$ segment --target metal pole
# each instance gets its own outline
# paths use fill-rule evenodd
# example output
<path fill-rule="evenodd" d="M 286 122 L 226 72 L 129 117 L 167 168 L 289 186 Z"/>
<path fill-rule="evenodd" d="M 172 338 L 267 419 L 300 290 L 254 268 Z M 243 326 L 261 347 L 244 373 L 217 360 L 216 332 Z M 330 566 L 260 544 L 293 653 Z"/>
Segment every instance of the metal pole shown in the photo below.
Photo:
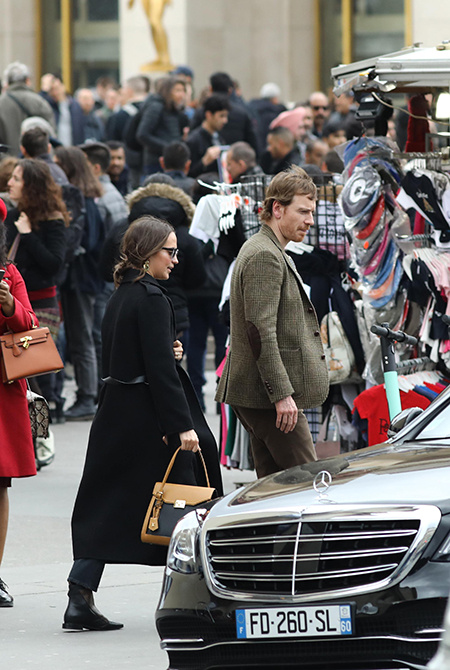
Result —
<path fill-rule="evenodd" d="M 73 45 L 72 24 L 72 0 L 61 0 L 61 52 L 62 74 L 63 81 L 68 91 L 72 92 L 72 49 Z"/>

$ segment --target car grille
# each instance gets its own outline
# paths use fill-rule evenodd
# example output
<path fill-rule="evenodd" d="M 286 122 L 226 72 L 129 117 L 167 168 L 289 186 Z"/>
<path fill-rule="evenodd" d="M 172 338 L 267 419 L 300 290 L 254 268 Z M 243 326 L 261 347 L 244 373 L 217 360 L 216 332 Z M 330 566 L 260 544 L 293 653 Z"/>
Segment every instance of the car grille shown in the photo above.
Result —
<path fill-rule="evenodd" d="M 285 522 L 226 526 L 218 529 L 211 529 L 207 534 L 206 543 L 209 573 L 214 584 L 221 589 L 238 593 L 300 596 L 304 594 L 331 592 L 370 586 L 388 579 L 396 572 L 417 536 L 421 523 L 419 518 L 377 519 L 367 518 L 362 520 L 291 521 Z"/>

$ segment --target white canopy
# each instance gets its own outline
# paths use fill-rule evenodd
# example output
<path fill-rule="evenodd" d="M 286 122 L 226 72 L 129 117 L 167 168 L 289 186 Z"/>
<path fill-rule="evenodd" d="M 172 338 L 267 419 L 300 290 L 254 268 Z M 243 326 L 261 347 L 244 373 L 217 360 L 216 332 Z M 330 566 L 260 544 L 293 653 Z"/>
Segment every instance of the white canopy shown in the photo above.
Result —
<path fill-rule="evenodd" d="M 417 45 L 392 53 L 360 61 L 347 65 L 342 65 L 332 68 L 331 72 L 335 86 L 334 91 L 338 95 L 354 88 L 358 90 L 376 90 L 384 92 L 394 91 L 401 92 L 428 91 L 438 88 L 448 89 L 450 84 L 450 42 L 444 42 L 436 47 L 428 48 L 423 48 Z"/>

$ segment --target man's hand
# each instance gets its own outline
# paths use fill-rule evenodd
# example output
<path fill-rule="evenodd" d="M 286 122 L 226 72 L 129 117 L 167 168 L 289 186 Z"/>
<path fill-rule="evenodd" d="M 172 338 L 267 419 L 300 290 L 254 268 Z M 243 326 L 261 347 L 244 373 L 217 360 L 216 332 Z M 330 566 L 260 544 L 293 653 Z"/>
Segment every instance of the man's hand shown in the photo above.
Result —
<path fill-rule="evenodd" d="M 211 164 L 211 163 L 219 158 L 221 151 L 221 147 L 217 146 L 212 146 L 207 149 L 207 150 L 202 159 L 202 162 L 205 167 Z"/>
<path fill-rule="evenodd" d="M 275 403 L 277 414 L 276 427 L 282 431 L 280 432 L 287 433 L 293 431 L 297 423 L 298 417 L 298 409 L 291 395 L 285 398 Z"/>

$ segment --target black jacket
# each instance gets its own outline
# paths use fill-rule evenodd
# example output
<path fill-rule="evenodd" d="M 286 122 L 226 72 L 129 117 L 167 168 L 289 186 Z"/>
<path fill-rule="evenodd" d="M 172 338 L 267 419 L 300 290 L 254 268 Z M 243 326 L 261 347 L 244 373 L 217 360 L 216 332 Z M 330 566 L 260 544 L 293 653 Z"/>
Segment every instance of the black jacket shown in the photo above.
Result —
<path fill-rule="evenodd" d="M 183 129 L 189 125 L 188 119 L 184 112 L 177 110 L 170 110 L 166 108 L 163 98 L 157 94 L 150 94 L 147 98 L 144 103 L 141 120 L 138 127 L 136 136 L 138 140 L 144 147 L 144 154 L 143 163 L 144 167 L 158 163 L 159 158 L 162 154 L 165 146 L 174 141 L 181 141 L 183 133 Z"/>
<path fill-rule="evenodd" d="M 266 139 L 270 124 L 279 114 L 286 110 L 286 107 L 282 104 L 276 104 L 265 98 L 260 98 L 249 101 L 249 108 L 256 121 L 257 129 L 257 135 L 261 154 L 266 148 Z"/>
<path fill-rule="evenodd" d="M 217 172 L 218 170 L 217 159 L 206 165 L 203 164 L 202 159 L 208 148 L 213 146 L 213 137 L 208 131 L 201 126 L 199 126 L 190 133 L 187 139 L 186 143 L 189 147 L 191 154 L 191 164 L 189 172 L 189 176 L 194 178 L 206 172 Z M 225 144 L 225 140 L 220 136 L 219 140 Z"/>
<path fill-rule="evenodd" d="M 266 151 L 261 158 L 260 164 L 265 174 L 274 175 L 285 170 L 289 169 L 292 164 L 300 165 L 302 161 L 300 153 L 297 148 L 293 148 L 288 154 L 281 159 L 273 159 L 270 153 Z"/>
<path fill-rule="evenodd" d="M 257 154 L 259 154 L 259 146 L 255 129 L 255 123 L 246 109 L 241 105 L 230 102 L 230 109 L 228 119 L 228 123 L 221 129 L 221 135 L 228 146 L 238 141 L 244 141 L 251 145 Z M 200 126 L 204 119 L 204 110 L 201 106 L 194 115 L 191 125 L 192 130 Z"/>
<path fill-rule="evenodd" d="M 179 170 L 165 170 L 165 173 L 173 179 L 177 187 L 181 189 L 188 195 L 192 197 L 193 193 L 193 189 L 196 183 L 196 180 L 188 176 L 183 172 Z"/>

